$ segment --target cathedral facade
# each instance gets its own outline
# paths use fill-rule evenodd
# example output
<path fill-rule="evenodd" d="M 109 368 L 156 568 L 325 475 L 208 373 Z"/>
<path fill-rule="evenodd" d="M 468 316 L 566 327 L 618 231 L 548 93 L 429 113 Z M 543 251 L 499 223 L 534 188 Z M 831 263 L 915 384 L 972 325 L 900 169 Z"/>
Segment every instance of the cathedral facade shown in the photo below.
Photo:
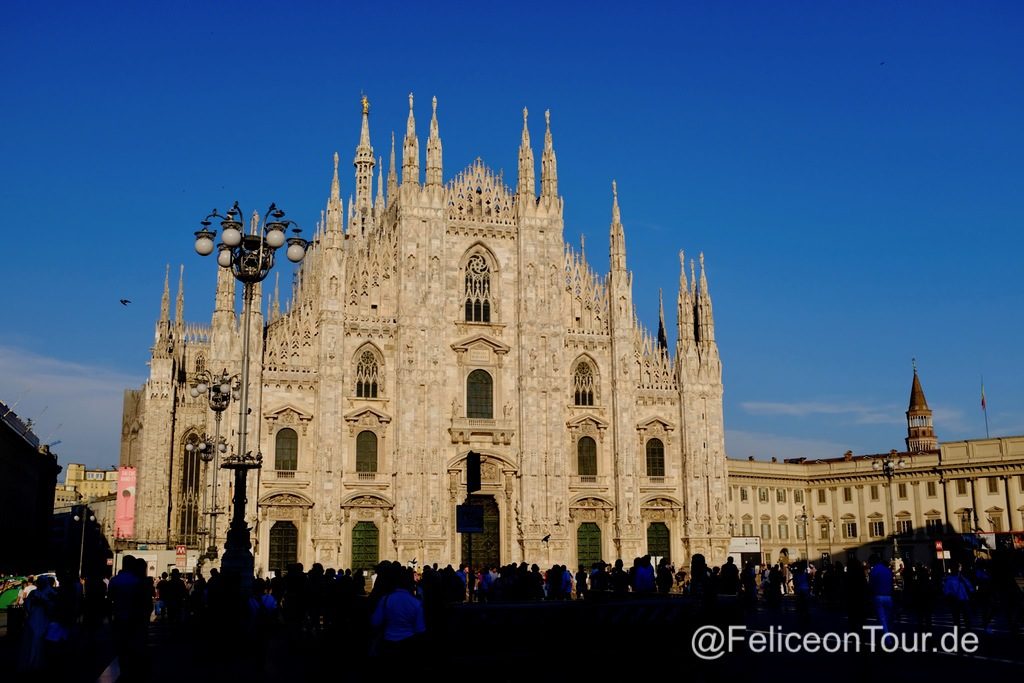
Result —
<path fill-rule="evenodd" d="M 443 563 L 464 561 L 469 550 L 456 530 L 456 505 L 466 502 L 465 462 L 468 451 L 482 453 L 482 488 L 467 502 L 484 507 L 484 533 L 473 536 L 474 563 L 559 562 L 572 567 L 651 553 L 684 564 L 695 552 L 723 562 L 729 542 L 721 370 L 703 256 L 687 268 L 681 253 L 677 304 L 677 344 L 669 350 L 662 307 L 658 332 L 652 335 L 636 318 L 617 194 L 613 182 L 608 274 L 598 274 L 563 239 L 563 198 L 559 195 L 555 152 L 547 113 L 538 186 L 525 109 L 516 188 L 510 188 L 479 159 L 445 181 L 435 98 L 422 168 L 411 95 L 407 127 L 397 164 L 394 136 L 387 176 L 371 145 L 369 105 L 363 101 L 360 137 L 355 152 L 353 197 L 343 203 L 337 153 L 327 206 L 283 310 L 276 285 L 265 310 L 253 313 L 248 426 L 250 448 L 263 454 L 263 468 L 249 478 L 247 513 L 253 532 L 257 571 L 279 571 L 291 561 L 338 567 L 369 567 L 381 559 Z M 202 433 L 214 434 L 214 417 L 204 396 L 190 396 L 198 372 L 239 374 L 242 337 L 233 276 L 220 268 L 210 324 L 186 323 L 180 282 L 174 319 L 166 279 L 148 380 L 141 389 L 126 392 L 121 462 L 138 467 L 136 545 L 205 547 L 203 497 L 220 513 L 230 510 L 231 477 L 221 471 L 214 491 L 212 472 L 188 446 Z M 233 450 L 240 417 L 236 402 L 223 414 L 222 433 Z M 220 514 L 215 544 L 222 549 L 228 516 Z"/>

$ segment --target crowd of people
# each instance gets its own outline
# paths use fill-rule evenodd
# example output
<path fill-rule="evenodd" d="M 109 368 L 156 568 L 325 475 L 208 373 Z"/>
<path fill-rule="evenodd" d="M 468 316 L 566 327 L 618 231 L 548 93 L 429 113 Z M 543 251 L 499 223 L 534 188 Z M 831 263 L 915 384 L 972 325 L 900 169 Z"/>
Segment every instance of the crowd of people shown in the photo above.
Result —
<path fill-rule="evenodd" d="M 874 555 L 867 564 L 852 562 L 748 564 L 740 568 L 730 556 L 721 566 L 709 566 L 702 555 L 695 555 L 687 570 L 677 570 L 665 557 L 655 564 L 650 556 L 636 557 L 628 568 L 621 559 L 610 564 L 600 561 L 573 572 L 558 563 L 545 570 L 525 563 L 476 568 L 382 562 L 372 571 L 326 569 L 317 562 L 308 570 L 296 563 L 277 576 L 253 579 L 248 587 L 237 577 L 210 569 L 209 578 L 182 574 L 177 570 L 150 578 L 145 560 L 125 555 L 120 571 L 110 579 L 41 576 L 24 582 L 15 606 L 23 612 L 19 671 L 52 673 L 71 640 L 89 638 L 107 623 L 126 681 L 139 666 L 151 622 L 162 622 L 173 628 L 186 623 L 222 633 L 226 626 L 258 639 L 275 633 L 325 634 L 357 654 L 379 656 L 416 649 L 424 633 L 444 620 L 448 604 L 467 602 L 494 603 L 582 600 L 599 601 L 672 594 L 688 596 L 701 607 L 713 607 L 722 596 L 748 608 L 791 609 L 806 618 L 812 603 L 845 611 L 852 629 L 873 615 L 887 631 L 897 606 L 924 627 L 932 627 L 934 614 L 945 605 L 957 625 L 990 630 L 995 616 L 1001 613 L 1012 631 L 1017 632 L 1024 600 L 1013 569 L 1001 556 L 977 561 L 969 570 L 954 562 L 948 568 L 920 565 L 893 567 Z"/>

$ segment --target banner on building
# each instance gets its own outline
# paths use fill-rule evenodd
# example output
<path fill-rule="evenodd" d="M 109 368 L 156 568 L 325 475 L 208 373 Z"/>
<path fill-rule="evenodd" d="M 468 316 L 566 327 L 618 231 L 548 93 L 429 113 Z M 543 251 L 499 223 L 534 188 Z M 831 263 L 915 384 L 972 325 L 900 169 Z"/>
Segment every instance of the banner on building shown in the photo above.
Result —
<path fill-rule="evenodd" d="M 134 536 L 136 480 L 137 473 L 135 467 L 118 467 L 117 497 L 115 515 L 115 538 L 122 539 L 128 539 Z"/>

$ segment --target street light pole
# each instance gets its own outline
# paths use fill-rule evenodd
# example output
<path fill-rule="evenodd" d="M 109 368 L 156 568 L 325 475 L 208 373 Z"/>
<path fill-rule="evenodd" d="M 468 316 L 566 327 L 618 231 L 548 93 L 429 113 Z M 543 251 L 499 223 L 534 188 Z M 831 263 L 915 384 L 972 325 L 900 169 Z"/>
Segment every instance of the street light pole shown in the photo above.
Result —
<path fill-rule="evenodd" d="M 82 575 L 84 556 L 84 539 L 86 526 L 89 521 L 95 521 L 95 515 L 89 513 L 88 505 L 82 507 L 81 515 L 74 515 L 73 518 L 76 522 L 81 522 L 80 541 L 80 550 L 78 566 L 78 577 L 82 579 Z"/>
<path fill-rule="evenodd" d="M 229 376 L 227 369 L 223 369 L 219 377 L 214 376 L 204 369 L 195 375 L 196 382 L 189 393 L 195 398 L 206 393 L 209 406 L 215 417 L 215 433 L 210 454 L 213 461 L 212 494 L 213 503 L 212 509 L 206 510 L 204 486 L 204 512 L 210 516 L 209 533 L 209 546 L 206 551 L 207 559 L 214 560 L 218 558 L 217 537 L 217 519 L 219 515 L 217 474 L 219 469 L 219 455 L 227 450 L 221 435 L 221 420 L 223 412 L 227 409 L 232 399 L 239 400 L 240 385 L 238 376 Z"/>
<path fill-rule="evenodd" d="M 809 547 L 808 524 L 809 520 L 806 509 L 806 506 L 802 506 L 802 511 L 801 520 L 803 524 L 805 543 L 805 561 L 809 563 L 810 562 Z"/>
<path fill-rule="evenodd" d="M 217 259 L 218 265 L 231 269 L 233 276 L 243 284 L 243 328 L 238 451 L 225 458 L 222 467 L 234 471 L 233 511 L 221 566 L 225 574 L 237 574 L 246 593 L 253 578 L 255 562 L 245 516 L 247 475 L 249 470 L 261 468 L 262 453 L 253 454 L 246 450 L 248 412 L 251 317 L 255 284 L 263 281 L 272 269 L 276 251 L 287 242 L 286 256 L 293 264 L 302 261 L 309 243 L 299 236 L 300 230 L 293 221 L 284 220 L 284 212 L 271 203 L 260 226 L 255 215 L 248 234 L 243 234 L 242 212 L 237 202 L 223 215 L 214 210 L 201 222 L 202 228 L 195 233 L 195 249 L 202 257 L 214 253 L 216 233 L 210 228 L 212 218 L 220 218 L 222 230 Z M 286 237 L 286 231 L 290 226 L 294 236 Z"/>
<path fill-rule="evenodd" d="M 898 456 L 898 452 L 893 450 L 880 460 L 876 460 L 872 462 L 872 468 L 880 471 L 886 476 L 889 502 L 889 518 L 892 534 L 893 554 L 892 559 L 894 566 L 899 557 L 898 542 L 898 534 L 896 533 L 894 507 L 894 493 L 892 489 L 892 481 L 897 470 L 906 467 L 906 461 Z"/>

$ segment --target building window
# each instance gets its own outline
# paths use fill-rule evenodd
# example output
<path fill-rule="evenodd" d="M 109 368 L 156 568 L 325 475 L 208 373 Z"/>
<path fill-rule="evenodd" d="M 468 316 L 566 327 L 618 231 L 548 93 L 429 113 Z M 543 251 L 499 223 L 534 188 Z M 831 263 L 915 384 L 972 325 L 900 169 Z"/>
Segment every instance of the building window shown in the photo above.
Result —
<path fill-rule="evenodd" d="M 842 526 L 843 530 L 843 537 L 847 539 L 853 539 L 857 537 L 857 522 L 844 522 Z"/>
<path fill-rule="evenodd" d="M 371 431 L 362 431 L 357 435 L 356 444 L 356 469 L 357 473 L 374 473 L 377 471 L 378 449 L 378 439 L 376 434 Z"/>
<path fill-rule="evenodd" d="M 896 522 L 896 530 L 899 535 L 910 536 L 913 531 L 913 523 L 911 519 L 898 519 Z"/>
<path fill-rule="evenodd" d="M 758 496 L 759 502 L 765 503 L 769 503 L 769 493 L 767 488 L 762 487 L 758 489 Z"/>
<path fill-rule="evenodd" d="M 485 370 L 478 369 L 471 372 L 467 379 L 467 418 L 493 419 L 493 381 L 490 375 Z"/>
<path fill-rule="evenodd" d="M 744 521 L 741 526 L 741 534 L 748 537 L 753 536 L 753 530 L 752 523 L 748 521 Z"/>
<path fill-rule="evenodd" d="M 806 535 L 806 529 L 805 525 L 801 523 L 801 524 L 796 526 L 796 538 L 799 540 L 803 540 Z"/>
<path fill-rule="evenodd" d="M 804 502 L 804 495 L 802 489 L 794 490 L 794 503 L 801 504 Z"/>
<path fill-rule="evenodd" d="M 819 525 L 819 540 L 830 540 L 830 526 L 829 522 L 821 522 Z"/>
<path fill-rule="evenodd" d="M 818 503 L 821 504 L 826 504 L 826 489 L 819 489 L 817 493 Z"/>
<path fill-rule="evenodd" d="M 770 522 L 762 522 L 761 527 L 761 538 L 765 540 L 770 540 L 772 537 L 772 526 Z"/>
<path fill-rule="evenodd" d="M 786 490 L 781 488 L 776 490 L 776 498 L 778 503 L 785 503 L 787 499 Z"/>
<path fill-rule="evenodd" d="M 748 502 L 748 491 L 746 487 L 740 487 L 739 492 L 740 490 L 740 502 Z"/>
<path fill-rule="evenodd" d="M 200 480 L 201 476 L 199 442 L 199 437 L 192 433 L 188 439 L 183 454 L 178 506 L 178 543 L 195 547 L 198 543 L 198 526 L 200 510 Z"/>
<path fill-rule="evenodd" d="M 932 517 L 925 519 L 925 525 L 926 533 L 930 536 L 940 536 L 943 532 L 943 524 L 941 518 Z"/>
<path fill-rule="evenodd" d="M 597 474 L 597 454 L 596 443 L 592 437 L 584 436 L 579 439 L 577 447 L 577 461 L 578 473 L 580 477 L 588 477 L 595 478 Z"/>
<path fill-rule="evenodd" d="M 664 446 L 661 440 L 657 439 L 650 439 L 646 445 L 646 459 L 647 475 L 650 477 L 665 477 Z"/>
<path fill-rule="evenodd" d="M 361 521 L 355 524 L 352 531 L 352 569 L 372 570 L 379 562 L 379 530 L 373 522 Z"/>
<path fill-rule="evenodd" d="M 371 351 L 367 350 L 362 352 L 356 367 L 356 381 L 355 392 L 357 397 L 364 398 L 375 398 L 378 396 L 379 368 L 376 358 Z"/>
<path fill-rule="evenodd" d="M 491 307 L 490 269 L 482 254 L 473 254 L 469 259 L 465 268 L 465 321 L 470 322 L 480 322 L 489 323 L 491 319 Z"/>
<path fill-rule="evenodd" d="M 928 497 L 936 497 L 937 493 L 937 489 L 936 482 L 932 481 L 928 481 L 926 484 L 926 493 Z"/>
<path fill-rule="evenodd" d="M 989 520 L 991 524 L 991 528 L 992 532 L 997 533 L 1002 532 L 1002 518 L 1001 513 L 997 512 L 992 512 Z"/>
<path fill-rule="evenodd" d="M 871 521 L 869 524 L 869 528 L 870 536 L 877 538 L 885 536 L 884 523 L 883 521 Z"/>
<path fill-rule="evenodd" d="M 899 483 L 897 486 L 897 494 L 899 499 L 907 499 L 907 483 Z"/>
<path fill-rule="evenodd" d="M 852 487 L 843 487 L 843 501 L 847 503 L 852 502 Z"/>
<path fill-rule="evenodd" d="M 778 538 L 781 540 L 786 540 L 789 538 L 788 529 L 788 523 L 784 522 L 780 522 L 778 525 Z"/>
<path fill-rule="evenodd" d="M 1024 493 L 1024 474 L 1020 474 L 1022 475 L 1018 475 L 1018 480 L 1019 490 Z"/>
<path fill-rule="evenodd" d="M 573 376 L 574 406 L 593 406 L 595 403 L 595 383 L 594 374 L 590 364 L 585 361 L 581 361 L 576 367 Z"/>
<path fill-rule="evenodd" d="M 293 471 L 297 470 L 298 440 L 297 434 L 293 429 L 285 428 L 277 432 L 275 443 L 275 469 L 281 471 Z"/>
<path fill-rule="evenodd" d="M 998 493 L 998 477 L 988 477 L 987 480 L 988 491 L 990 494 L 994 494 Z"/>
<path fill-rule="evenodd" d="M 732 502 L 733 500 L 734 495 L 733 491 L 733 487 L 730 486 L 727 490 L 727 496 L 728 502 Z"/>
<path fill-rule="evenodd" d="M 871 501 L 875 501 L 879 500 L 879 489 L 878 485 L 871 485 L 869 489 L 870 497 Z"/>
<path fill-rule="evenodd" d="M 957 479 L 956 482 L 956 494 L 962 496 L 967 494 L 967 481 L 963 479 Z"/>

